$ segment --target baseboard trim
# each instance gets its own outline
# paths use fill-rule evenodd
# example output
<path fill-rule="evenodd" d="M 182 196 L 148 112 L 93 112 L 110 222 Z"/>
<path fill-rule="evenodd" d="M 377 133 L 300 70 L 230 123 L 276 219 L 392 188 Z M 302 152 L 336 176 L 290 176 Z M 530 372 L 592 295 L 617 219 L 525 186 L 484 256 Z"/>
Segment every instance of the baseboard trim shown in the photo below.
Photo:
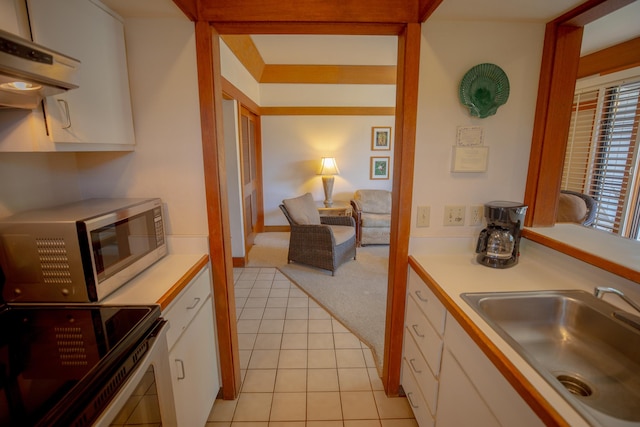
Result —
<path fill-rule="evenodd" d="M 233 267 L 236 268 L 245 267 L 246 263 L 245 258 L 243 257 L 233 257 L 232 259 Z"/>
<path fill-rule="evenodd" d="M 290 226 L 286 225 L 283 225 L 279 226 L 264 226 L 264 232 L 290 232 Z"/>

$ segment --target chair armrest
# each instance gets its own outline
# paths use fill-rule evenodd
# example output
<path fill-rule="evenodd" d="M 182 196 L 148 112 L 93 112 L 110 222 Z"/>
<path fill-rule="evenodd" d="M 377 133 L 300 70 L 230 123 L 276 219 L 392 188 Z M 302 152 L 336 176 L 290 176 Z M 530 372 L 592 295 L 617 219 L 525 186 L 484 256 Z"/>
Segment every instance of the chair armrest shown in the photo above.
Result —
<path fill-rule="evenodd" d="M 333 232 L 328 225 L 320 224 L 306 224 L 302 225 L 294 224 L 291 227 L 291 235 L 290 246 L 294 241 L 298 247 L 304 248 L 315 245 L 321 245 L 330 248 L 335 244 L 335 240 L 333 236 Z"/>
<path fill-rule="evenodd" d="M 338 225 L 355 226 L 355 220 L 350 216 L 321 216 L 321 223 L 327 225 Z"/>

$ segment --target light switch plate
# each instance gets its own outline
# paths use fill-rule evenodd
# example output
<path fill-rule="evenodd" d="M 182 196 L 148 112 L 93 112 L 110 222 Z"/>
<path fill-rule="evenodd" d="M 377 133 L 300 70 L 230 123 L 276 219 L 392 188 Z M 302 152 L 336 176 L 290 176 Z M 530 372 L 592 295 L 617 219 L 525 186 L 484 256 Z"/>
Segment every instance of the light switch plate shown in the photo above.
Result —
<path fill-rule="evenodd" d="M 416 226 L 419 227 L 429 227 L 430 221 L 430 206 L 418 206 L 417 211 L 417 219 Z"/>
<path fill-rule="evenodd" d="M 459 205 L 457 206 L 445 206 L 444 213 L 444 226 L 463 226 L 465 223 L 465 215 L 466 207 Z"/>

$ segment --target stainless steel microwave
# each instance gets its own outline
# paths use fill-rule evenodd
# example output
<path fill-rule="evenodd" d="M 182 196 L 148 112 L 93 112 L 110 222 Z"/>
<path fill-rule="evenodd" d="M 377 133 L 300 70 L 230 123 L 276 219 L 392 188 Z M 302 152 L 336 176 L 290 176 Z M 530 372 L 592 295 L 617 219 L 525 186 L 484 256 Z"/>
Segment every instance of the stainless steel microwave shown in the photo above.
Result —
<path fill-rule="evenodd" d="M 167 250 L 161 199 L 91 199 L 46 209 L 23 212 L 0 220 L 0 283 L 4 280 L 2 292 L 5 302 L 98 302 L 168 253 Z"/>

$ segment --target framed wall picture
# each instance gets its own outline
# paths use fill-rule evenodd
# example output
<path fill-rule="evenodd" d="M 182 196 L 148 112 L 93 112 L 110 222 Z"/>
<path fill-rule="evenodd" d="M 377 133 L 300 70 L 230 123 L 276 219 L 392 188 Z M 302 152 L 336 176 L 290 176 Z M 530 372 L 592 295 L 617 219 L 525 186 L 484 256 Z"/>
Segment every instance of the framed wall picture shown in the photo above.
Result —
<path fill-rule="evenodd" d="M 371 149 L 374 151 L 391 150 L 391 127 L 372 127 L 372 142 Z"/>
<path fill-rule="evenodd" d="M 390 156 L 384 157 L 370 157 L 370 180 L 388 180 L 390 175 L 389 174 L 389 166 Z"/>

